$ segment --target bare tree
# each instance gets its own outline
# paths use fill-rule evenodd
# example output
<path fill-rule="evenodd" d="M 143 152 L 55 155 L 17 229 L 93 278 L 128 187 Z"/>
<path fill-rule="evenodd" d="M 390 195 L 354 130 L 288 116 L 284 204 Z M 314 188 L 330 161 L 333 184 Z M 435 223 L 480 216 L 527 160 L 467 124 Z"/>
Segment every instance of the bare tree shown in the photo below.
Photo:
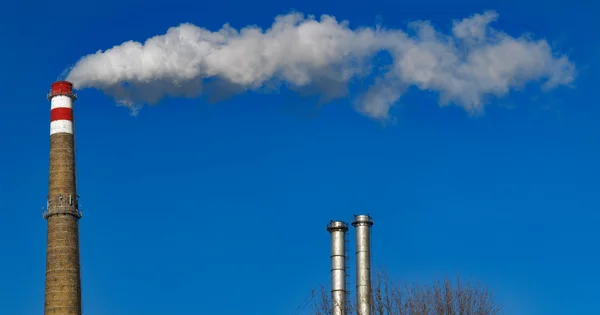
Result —
<path fill-rule="evenodd" d="M 372 291 L 372 315 L 496 315 L 500 314 L 500 306 L 494 301 L 493 296 L 486 287 L 469 282 L 464 283 L 457 279 L 455 283 L 446 278 L 431 285 L 405 284 L 392 283 L 385 272 L 378 272 L 373 276 Z M 322 285 L 319 293 L 313 291 L 313 315 L 331 315 L 331 307 L 330 294 Z M 354 302 L 349 295 L 346 315 L 354 315 Z"/>

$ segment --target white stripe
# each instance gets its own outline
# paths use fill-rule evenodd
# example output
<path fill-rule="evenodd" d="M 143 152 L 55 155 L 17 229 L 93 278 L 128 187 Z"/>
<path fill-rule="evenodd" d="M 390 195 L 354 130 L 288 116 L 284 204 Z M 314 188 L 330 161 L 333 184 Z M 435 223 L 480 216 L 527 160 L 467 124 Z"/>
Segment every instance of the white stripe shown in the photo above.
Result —
<path fill-rule="evenodd" d="M 51 98 L 51 109 L 58 108 L 72 108 L 72 100 L 70 97 L 63 95 L 58 95 Z"/>
<path fill-rule="evenodd" d="M 72 121 L 68 120 L 55 120 L 50 123 L 50 134 L 62 133 L 66 133 L 73 134 L 73 125 Z"/>

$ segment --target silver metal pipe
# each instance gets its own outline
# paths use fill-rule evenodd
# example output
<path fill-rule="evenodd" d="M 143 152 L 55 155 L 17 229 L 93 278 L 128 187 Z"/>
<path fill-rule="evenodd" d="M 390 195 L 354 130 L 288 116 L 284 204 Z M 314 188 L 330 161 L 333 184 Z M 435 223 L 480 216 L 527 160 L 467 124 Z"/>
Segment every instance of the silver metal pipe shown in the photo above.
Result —
<path fill-rule="evenodd" d="M 370 249 L 371 241 L 370 229 L 373 224 L 371 217 L 367 215 L 355 215 L 353 225 L 356 230 L 356 307 L 357 315 L 371 315 L 371 302 L 372 298 L 371 291 L 371 275 L 370 271 L 371 259 Z"/>
<path fill-rule="evenodd" d="M 346 303 L 347 292 L 346 287 L 346 262 L 345 235 L 348 229 L 348 225 L 341 221 L 330 221 L 327 227 L 327 231 L 331 234 L 331 285 L 332 315 L 346 315 L 347 308 Z"/>

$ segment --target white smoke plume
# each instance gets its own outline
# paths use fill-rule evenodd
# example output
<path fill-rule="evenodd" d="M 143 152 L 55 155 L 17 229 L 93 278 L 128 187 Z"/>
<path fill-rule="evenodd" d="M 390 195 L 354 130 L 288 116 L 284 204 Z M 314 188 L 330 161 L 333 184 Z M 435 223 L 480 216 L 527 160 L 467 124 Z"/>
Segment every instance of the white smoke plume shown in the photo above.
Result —
<path fill-rule="evenodd" d="M 309 89 L 329 100 L 349 96 L 349 84 L 369 79 L 371 83 L 358 87 L 359 93 L 353 102 L 359 112 L 376 119 L 388 119 L 390 109 L 410 86 L 415 86 L 421 90 L 438 93 L 441 105 L 452 103 L 461 106 L 471 113 L 480 112 L 489 97 L 500 97 L 531 82 L 542 83 L 542 89 L 550 89 L 560 85 L 570 85 L 576 74 L 575 66 L 566 56 L 555 54 L 546 40 L 535 40 L 525 34 L 516 38 L 489 26 L 499 15 L 492 10 L 453 22 L 450 34 L 439 32 L 427 21 L 410 22 L 406 31 L 378 26 L 351 29 L 347 21 L 339 22 L 332 16 L 324 15 L 319 20 L 311 16 L 306 17 L 299 13 L 277 16 L 269 29 L 250 26 L 237 30 L 226 24 L 218 31 L 212 31 L 190 24 L 184 24 L 168 29 L 167 33 L 147 39 L 144 43 L 129 41 L 105 51 L 99 51 L 81 58 L 70 71 L 67 78 L 78 89 L 90 87 L 100 89 L 136 112 L 143 103 L 155 104 L 165 96 L 197 97 L 207 92 L 224 96 L 251 90 L 259 90 L 282 85 L 293 90 Z M 382 65 L 377 63 L 374 57 L 382 52 L 390 55 L 391 63 Z"/>

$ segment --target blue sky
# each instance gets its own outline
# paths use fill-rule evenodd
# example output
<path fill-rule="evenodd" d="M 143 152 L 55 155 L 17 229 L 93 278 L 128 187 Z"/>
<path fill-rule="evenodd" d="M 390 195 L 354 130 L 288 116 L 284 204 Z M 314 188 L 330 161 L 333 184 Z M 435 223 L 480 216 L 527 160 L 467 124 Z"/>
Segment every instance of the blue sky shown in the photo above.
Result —
<path fill-rule="evenodd" d="M 536 85 L 493 101 L 481 117 L 472 117 L 456 106 L 440 108 L 433 94 L 411 90 L 392 111 L 398 123 L 385 126 L 353 111 L 342 98 L 317 110 L 314 101 L 286 91 L 270 94 L 245 93 L 218 104 L 207 104 L 204 100 L 169 98 L 152 107 L 146 107 L 135 117 L 97 89 L 81 89 L 76 107 L 78 185 L 84 216 L 80 223 L 83 302 L 85 315 L 222 314 L 292 314 L 314 288 L 329 281 L 329 236 L 324 227 L 330 219 L 351 220 L 352 213 L 370 213 L 373 217 L 373 265 L 385 268 L 397 280 L 430 282 L 447 274 L 473 278 L 490 286 L 508 314 L 595 314 L 599 256 L 596 252 L 600 201 L 598 197 L 600 110 L 594 93 L 600 58 L 600 48 L 592 30 L 600 27 L 592 1 L 455 1 L 450 4 L 428 0 L 408 3 L 309 1 L 235 1 L 223 3 L 131 1 L 67 2 L 8 2 L 0 13 L 1 33 L 6 48 L 0 50 L 3 122 L 0 127 L 3 218 L 0 222 L 0 290 L 2 314 L 40 314 L 43 309 L 46 222 L 40 215 L 47 191 L 49 104 L 45 98 L 50 83 L 82 56 L 132 40 L 142 41 L 184 21 L 215 30 L 227 22 L 237 28 L 252 24 L 268 27 L 276 15 L 295 10 L 308 14 L 330 14 L 350 21 L 351 26 L 372 25 L 379 19 L 388 27 L 403 28 L 409 20 L 430 20 L 441 29 L 449 29 L 451 21 L 491 9 L 500 15 L 495 27 L 515 36 L 527 32 L 549 41 L 557 51 L 567 54 L 579 71 L 573 87 L 542 93 Z"/>

